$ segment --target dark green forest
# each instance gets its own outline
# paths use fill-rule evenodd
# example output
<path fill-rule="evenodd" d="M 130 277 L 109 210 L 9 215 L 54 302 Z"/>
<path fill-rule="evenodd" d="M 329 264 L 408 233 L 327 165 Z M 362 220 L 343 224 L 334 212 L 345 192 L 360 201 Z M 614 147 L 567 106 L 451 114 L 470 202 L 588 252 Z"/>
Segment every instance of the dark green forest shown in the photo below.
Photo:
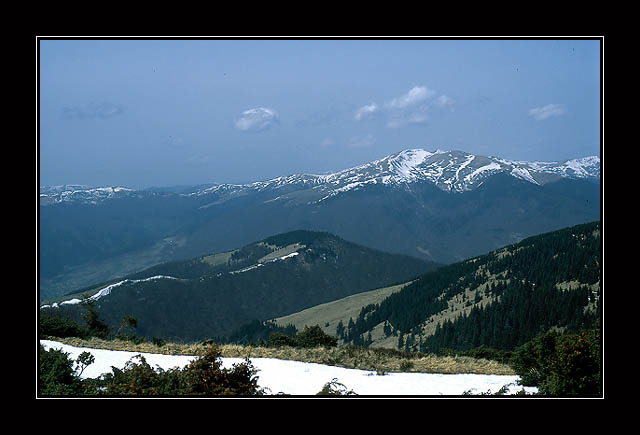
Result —
<path fill-rule="evenodd" d="M 402 255 L 385 253 L 348 242 L 328 233 L 297 231 L 275 236 L 234 251 L 226 264 L 210 265 L 200 257 L 185 261 L 166 263 L 128 277 L 107 296 L 96 300 L 96 307 L 107 324 L 113 327 L 127 314 L 138 319 L 137 331 L 140 336 L 147 338 L 155 337 L 170 341 L 188 342 L 212 338 L 223 338 L 233 334 L 236 329 L 256 319 L 262 321 L 285 315 L 361 292 L 408 281 L 438 265 L 430 262 Z M 285 247 L 296 243 L 302 246 L 297 255 L 282 261 L 275 261 L 256 266 L 258 260 L 275 249 L 266 246 Z M 41 314 L 69 317 L 78 321 L 82 310 L 75 305 L 61 305 L 56 308 L 40 309 Z M 153 276 L 169 276 L 176 279 L 145 279 Z"/>
<path fill-rule="evenodd" d="M 442 348 L 463 351 L 483 346 L 501 350 L 512 350 L 552 328 L 561 328 L 568 331 L 577 331 L 592 327 L 601 314 L 602 298 L 600 287 L 592 291 L 590 287 L 601 279 L 601 229 L 598 221 L 528 238 L 506 248 L 462 262 L 445 266 L 421 276 L 417 281 L 378 304 L 364 307 L 357 319 L 352 319 L 339 335 L 347 343 L 366 345 L 368 334 L 374 326 L 384 322 L 386 334 L 396 333 L 405 347 L 425 352 L 439 352 Z M 468 316 L 461 316 L 437 326 L 435 334 L 425 338 L 420 335 L 421 326 L 429 317 L 446 309 L 449 299 L 485 282 L 485 273 L 476 273 L 482 269 L 495 276 L 501 276 L 486 291 L 496 299 L 482 308 L 476 305 Z M 555 284 L 576 281 L 581 285 L 570 290 L 559 290 Z"/>

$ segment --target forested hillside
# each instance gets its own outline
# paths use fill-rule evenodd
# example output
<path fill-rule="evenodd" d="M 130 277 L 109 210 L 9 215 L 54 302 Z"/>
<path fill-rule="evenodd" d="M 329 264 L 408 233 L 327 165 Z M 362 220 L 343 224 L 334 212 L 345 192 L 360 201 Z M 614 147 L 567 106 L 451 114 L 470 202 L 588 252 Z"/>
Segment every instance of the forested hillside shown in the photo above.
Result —
<path fill-rule="evenodd" d="M 346 325 L 339 325 L 338 336 L 347 343 L 372 344 L 377 331 L 382 331 L 383 337 L 378 336 L 377 341 L 392 340 L 400 349 L 437 352 L 444 348 L 466 350 L 482 346 L 505 350 L 512 350 L 534 338 L 538 334 L 554 328 L 572 331 L 592 327 L 601 312 L 601 227 L 598 221 L 528 238 L 518 243 L 490 253 L 443 267 L 428 273 L 380 303 L 363 308 L 357 319 L 353 319 Z"/>
<path fill-rule="evenodd" d="M 388 254 L 351 243 L 325 232 L 295 231 L 274 236 L 232 251 L 199 257 L 186 261 L 167 263 L 110 283 L 87 290 L 88 297 L 100 290 L 105 294 L 95 300 L 96 311 L 109 326 L 116 328 L 123 317 L 128 316 L 137 319 L 136 333 L 143 337 L 179 341 L 189 341 L 225 337 L 239 327 L 256 319 L 262 321 L 382 286 L 405 282 L 437 266 L 430 262 L 401 255 Z M 80 319 L 84 308 L 81 304 L 60 304 L 40 309 L 41 313 Z"/>

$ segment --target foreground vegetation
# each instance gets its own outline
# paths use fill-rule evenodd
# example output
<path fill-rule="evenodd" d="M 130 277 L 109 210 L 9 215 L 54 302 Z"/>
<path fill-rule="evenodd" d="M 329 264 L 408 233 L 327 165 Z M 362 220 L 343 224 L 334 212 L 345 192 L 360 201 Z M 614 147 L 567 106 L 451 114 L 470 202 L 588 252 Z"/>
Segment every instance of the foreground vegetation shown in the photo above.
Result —
<path fill-rule="evenodd" d="M 153 369 L 141 355 L 131 359 L 123 369 L 112 368 L 112 372 L 95 379 L 82 379 L 80 375 L 86 366 L 93 362 L 93 358 L 89 352 L 83 352 L 75 362 L 69 359 L 67 354 L 58 349 L 46 350 L 40 345 L 39 364 L 39 393 L 44 396 L 88 395 L 127 396 L 252 396 L 264 394 L 257 384 L 256 370 L 248 360 L 235 365 L 230 369 L 223 368 L 218 348 L 213 346 L 183 369 L 174 368 L 166 371 L 158 367 Z"/>
<path fill-rule="evenodd" d="M 151 368 L 141 355 L 133 359 L 121 370 L 114 367 L 113 372 L 96 379 L 80 379 L 81 371 L 93 362 L 90 353 L 85 352 L 74 362 L 62 351 L 39 349 L 39 391 L 42 396 L 77 395 L 158 395 L 171 396 L 194 395 L 218 396 L 225 395 L 260 395 L 264 393 L 258 386 L 255 368 L 251 365 L 251 358 L 272 358 L 317 363 L 357 369 L 374 371 L 379 375 L 394 372 L 449 373 L 470 373 L 520 376 L 522 385 L 538 387 L 540 394 L 554 396 L 600 397 L 602 393 L 600 328 L 598 323 L 596 328 L 575 333 L 563 333 L 552 331 L 542 334 L 513 352 L 498 351 L 488 348 L 479 348 L 464 352 L 446 350 L 440 355 L 384 349 L 371 349 L 354 346 L 336 346 L 336 339 L 325 334 L 320 327 L 308 327 L 292 336 L 276 333 L 260 344 L 246 345 L 219 344 L 209 341 L 187 344 L 141 341 L 125 336 L 103 338 L 93 335 L 78 337 L 55 337 L 44 334 L 40 337 L 60 341 L 73 346 L 138 352 L 198 356 L 191 364 L 183 369 L 164 370 Z M 352 394 L 346 387 L 330 382 L 317 394 Z M 241 358 L 245 361 L 228 370 L 221 367 L 221 357 Z"/>
<path fill-rule="evenodd" d="M 228 394 L 261 395 L 250 358 L 276 358 L 373 371 L 381 375 L 394 372 L 459 373 L 518 375 L 523 385 L 537 387 L 541 395 L 575 397 L 601 397 L 603 393 L 602 375 L 600 256 L 598 249 L 601 243 L 599 226 L 595 223 L 575 227 L 548 235 L 528 239 L 512 249 L 443 268 L 403 288 L 380 303 L 365 307 L 356 321 L 335 330 L 338 337 L 327 334 L 320 326 L 306 326 L 300 333 L 295 326 L 256 321 L 245 325 L 223 339 L 217 338 L 185 343 L 166 342 L 162 339 L 137 336 L 137 319 L 125 315 L 117 326 L 108 326 L 98 315 L 93 302 L 87 298 L 82 302 L 84 326 L 58 312 L 54 315 L 41 311 L 39 317 L 39 336 L 76 346 L 138 352 L 197 356 L 197 360 L 183 370 L 155 371 L 142 358 L 99 379 L 81 379 L 80 373 L 92 361 L 90 353 L 82 354 L 75 362 L 59 352 L 39 350 L 39 391 L 41 395 L 94 394 L 123 395 L 224 395 Z M 446 299 L 461 299 L 470 308 L 469 312 L 435 327 L 435 333 L 422 341 L 420 333 L 426 316 L 450 308 Z M 398 350 L 368 347 L 371 340 L 363 333 L 371 331 L 372 325 L 384 325 L 383 332 L 391 336 L 398 331 Z M 220 357 L 242 358 L 245 362 L 228 371 L 221 368 Z M 350 393 L 336 381 L 325 386 L 324 394 Z"/>

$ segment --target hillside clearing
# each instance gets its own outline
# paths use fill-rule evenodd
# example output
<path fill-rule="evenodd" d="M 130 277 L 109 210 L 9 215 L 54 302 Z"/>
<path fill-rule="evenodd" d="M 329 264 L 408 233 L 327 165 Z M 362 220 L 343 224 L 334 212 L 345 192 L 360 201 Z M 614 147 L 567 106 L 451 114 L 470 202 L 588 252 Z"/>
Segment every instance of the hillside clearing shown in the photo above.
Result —
<path fill-rule="evenodd" d="M 337 300 L 315 306 L 296 313 L 276 318 L 274 322 L 279 325 L 284 326 L 291 324 L 295 326 L 297 330 L 303 330 L 305 326 L 313 326 L 317 324 L 322 328 L 324 332 L 330 335 L 335 335 L 337 325 L 341 321 L 346 325 L 350 318 L 357 318 L 362 308 L 370 304 L 375 304 L 385 299 L 387 296 L 400 290 L 413 281 L 396 285 L 359 293 Z"/>

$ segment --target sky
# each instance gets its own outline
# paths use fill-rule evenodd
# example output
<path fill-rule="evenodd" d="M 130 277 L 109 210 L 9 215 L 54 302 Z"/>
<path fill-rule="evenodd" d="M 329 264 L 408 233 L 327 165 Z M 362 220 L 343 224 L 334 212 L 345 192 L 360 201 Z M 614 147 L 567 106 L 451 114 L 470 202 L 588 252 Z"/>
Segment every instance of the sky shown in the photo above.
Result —
<path fill-rule="evenodd" d="M 558 161 L 600 154 L 601 88 L 601 39 L 275 39 L 61 39 L 37 38 L 38 74 L 38 175 L 40 185 L 80 184 L 90 186 L 121 186 L 135 189 L 211 183 L 249 183 L 297 173 L 328 173 L 363 164 L 405 149 L 460 150 L 474 154 L 529 161 Z"/>

